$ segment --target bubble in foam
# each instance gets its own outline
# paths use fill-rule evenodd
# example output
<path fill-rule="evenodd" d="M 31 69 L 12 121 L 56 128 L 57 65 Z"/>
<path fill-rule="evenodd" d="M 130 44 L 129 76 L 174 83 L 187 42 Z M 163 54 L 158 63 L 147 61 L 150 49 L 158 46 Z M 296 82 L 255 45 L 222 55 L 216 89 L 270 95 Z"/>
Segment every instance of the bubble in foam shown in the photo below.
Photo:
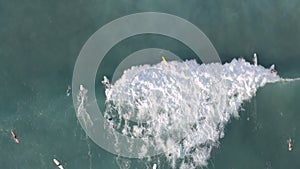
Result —
<path fill-rule="evenodd" d="M 113 119 L 111 125 L 121 133 L 130 137 L 144 138 L 144 151 L 146 152 L 148 146 L 154 144 L 157 149 L 166 152 L 166 157 L 174 168 L 181 160 L 180 167 L 206 166 L 213 147 L 217 146 L 220 138 L 224 137 L 224 128 L 232 116 L 238 118 L 239 114 L 238 111 L 243 101 L 248 100 L 255 95 L 256 90 L 267 83 L 281 81 L 280 77 L 275 74 L 272 74 L 270 70 L 260 66 L 254 66 L 242 59 L 235 59 L 231 62 L 223 65 L 216 63 L 199 65 L 194 61 L 177 62 L 177 61 L 168 62 L 167 64 L 163 62 L 152 66 L 148 65 L 136 66 L 124 72 L 123 76 L 112 85 L 106 89 L 107 107 L 105 114 Z M 153 137 L 152 141 L 146 138 Z"/>

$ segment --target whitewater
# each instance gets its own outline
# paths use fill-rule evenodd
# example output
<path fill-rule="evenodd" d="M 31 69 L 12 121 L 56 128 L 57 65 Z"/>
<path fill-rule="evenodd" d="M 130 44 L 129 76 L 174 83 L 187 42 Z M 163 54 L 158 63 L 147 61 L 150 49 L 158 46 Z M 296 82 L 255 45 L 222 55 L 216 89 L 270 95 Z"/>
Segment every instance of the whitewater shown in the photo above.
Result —
<path fill-rule="evenodd" d="M 155 151 L 160 152 L 167 158 L 173 168 L 191 168 L 207 166 L 207 162 L 209 159 L 213 148 L 218 146 L 220 139 L 224 137 L 224 128 L 232 118 L 239 118 L 239 111 L 243 102 L 251 99 L 255 94 L 258 89 L 268 83 L 272 83 L 282 81 L 291 81 L 292 79 L 282 79 L 276 73 L 272 73 L 271 70 L 260 65 L 253 65 L 243 59 L 234 59 L 229 63 L 222 64 L 218 63 L 204 64 L 199 65 L 195 60 L 181 62 L 177 61 L 163 62 L 153 65 L 146 65 L 134 66 L 124 72 L 121 78 L 113 84 L 107 85 L 105 90 L 106 100 L 106 109 L 103 115 L 107 120 L 109 126 L 113 129 L 130 138 L 139 138 L 143 140 L 143 148 L 135 151 L 139 151 L 140 158 L 144 158 L 150 150 L 148 148 L 154 145 Z M 82 113 L 82 118 L 89 119 L 86 113 Z M 130 148 L 134 147 L 134 145 L 127 147 Z M 80 109 L 84 109 L 81 104 Z M 76 115 L 80 116 L 80 112 Z"/>

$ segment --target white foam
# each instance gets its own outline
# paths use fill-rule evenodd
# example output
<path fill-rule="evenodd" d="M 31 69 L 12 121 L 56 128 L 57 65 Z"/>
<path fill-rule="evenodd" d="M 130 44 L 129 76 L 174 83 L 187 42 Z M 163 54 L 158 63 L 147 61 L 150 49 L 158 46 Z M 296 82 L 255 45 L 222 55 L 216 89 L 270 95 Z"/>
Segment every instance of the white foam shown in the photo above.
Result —
<path fill-rule="evenodd" d="M 176 62 L 178 61 L 168 62 L 168 66 L 162 63 L 152 66 L 146 65 L 133 67 L 125 71 L 122 77 L 112 85 L 106 89 L 106 101 L 111 104 L 105 113 L 116 114 L 112 115 L 119 120 L 114 120 L 115 123 L 121 123 L 121 120 L 125 120 L 125 123 L 116 125 L 121 130 L 123 134 L 138 137 L 145 137 L 154 136 L 157 149 L 161 149 L 166 152 L 166 156 L 170 161 L 181 160 L 180 156 L 176 155 L 180 150 L 180 143 L 184 148 L 184 157 L 189 159 L 190 164 L 181 163 L 182 169 L 185 166 L 205 166 L 210 156 L 212 148 L 218 145 L 218 140 L 224 136 L 224 128 L 232 116 L 238 119 L 239 115 L 238 111 L 243 101 L 248 100 L 255 95 L 256 90 L 267 83 L 281 81 L 280 77 L 260 65 L 254 66 L 242 59 L 234 60 L 230 63 L 226 63 L 223 65 L 217 63 L 199 65 L 194 61 Z M 130 125 L 128 119 L 137 121 L 139 123 Z M 143 121 L 146 125 L 140 125 Z M 149 141 L 149 145 L 154 143 Z"/>
<path fill-rule="evenodd" d="M 80 90 L 79 93 L 77 97 L 78 106 L 77 109 L 77 114 L 76 114 L 78 118 L 82 119 L 82 120 L 84 123 L 85 128 L 89 127 L 88 126 L 88 125 L 91 126 L 93 125 L 93 123 L 91 119 L 89 114 L 88 113 L 85 108 L 85 104 L 87 99 L 86 93 L 87 95 L 88 90 L 83 87 L 85 86 L 81 85 L 79 86 Z"/>

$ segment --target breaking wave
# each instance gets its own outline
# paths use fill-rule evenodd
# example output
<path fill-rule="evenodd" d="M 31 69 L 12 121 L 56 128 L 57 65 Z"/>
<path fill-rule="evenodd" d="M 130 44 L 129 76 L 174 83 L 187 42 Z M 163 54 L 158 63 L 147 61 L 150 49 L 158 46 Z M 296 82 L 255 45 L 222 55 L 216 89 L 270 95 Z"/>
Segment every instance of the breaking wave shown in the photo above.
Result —
<path fill-rule="evenodd" d="M 154 65 L 144 65 L 132 67 L 124 72 L 121 78 L 114 84 L 106 85 L 106 108 L 104 115 L 111 127 L 118 131 L 122 134 L 132 138 L 142 138 L 144 145 L 140 153 L 142 159 L 147 152 L 148 147 L 154 147 L 157 151 L 164 152 L 165 156 L 174 168 L 194 168 L 198 166 L 206 166 L 213 147 L 218 146 L 220 138 L 224 137 L 224 127 L 232 117 L 239 118 L 239 110 L 243 102 L 252 98 L 255 94 L 258 88 L 263 86 L 267 83 L 270 83 L 287 80 L 281 78 L 269 69 L 259 65 L 253 65 L 243 59 L 234 60 L 223 65 L 216 63 L 199 65 L 195 60 L 182 62 L 174 61 L 168 62 L 164 62 Z M 83 118 L 87 125 L 92 125 L 90 118 L 84 108 L 85 94 L 81 93 L 78 99 L 79 104 L 77 116 Z M 86 91 L 82 85 L 82 92 Z"/>

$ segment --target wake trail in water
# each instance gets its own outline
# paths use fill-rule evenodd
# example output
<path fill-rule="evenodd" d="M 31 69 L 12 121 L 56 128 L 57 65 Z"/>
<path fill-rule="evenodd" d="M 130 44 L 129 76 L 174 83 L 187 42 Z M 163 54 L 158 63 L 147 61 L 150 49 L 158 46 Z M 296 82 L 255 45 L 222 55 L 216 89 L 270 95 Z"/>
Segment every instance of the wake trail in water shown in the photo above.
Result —
<path fill-rule="evenodd" d="M 258 88 L 263 86 L 267 83 L 273 83 L 283 81 L 289 82 L 299 80 L 300 78 L 292 79 L 283 79 L 263 66 L 251 64 L 242 59 L 234 60 L 223 65 L 216 63 L 199 65 L 195 60 L 182 62 L 173 61 L 168 63 L 164 62 L 151 66 L 147 65 L 135 66 L 125 71 L 120 79 L 105 89 L 106 98 L 106 109 L 104 115 L 115 129 L 125 136 L 139 138 L 153 138 L 151 139 L 144 139 L 144 147 L 139 153 L 142 159 L 148 150 L 147 148 L 154 144 L 157 151 L 163 152 L 173 168 L 194 168 L 198 166 L 206 166 L 211 154 L 212 148 L 218 146 L 220 138 L 224 138 L 224 129 L 226 124 L 230 121 L 231 117 L 238 118 L 241 104 L 254 96 Z M 92 125 L 88 115 L 84 110 L 84 94 L 79 99 L 79 111 L 78 116 L 85 119 L 88 124 Z"/>
<path fill-rule="evenodd" d="M 299 81 L 300 79 L 300 78 L 295 78 L 293 79 L 281 79 L 282 82 L 290 82 Z"/>
<path fill-rule="evenodd" d="M 91 120 L 90 116 L 87 111 L 86 112 L 85 105 L 87 100 L 87 96 L 86 95 L 88 91 L 88 90 L 83 87 L 83 85 L 80 85 L 80 91 L 78 96 L 77 97 L 77 102 L 78 106 L 77 109 L 77 114 L 76 114 L 78 118 L 82 119 L 82 120 L 84 123 L 85 130 L 88 126 L 92 126 L 93 124 L 92 120 Z"/>

